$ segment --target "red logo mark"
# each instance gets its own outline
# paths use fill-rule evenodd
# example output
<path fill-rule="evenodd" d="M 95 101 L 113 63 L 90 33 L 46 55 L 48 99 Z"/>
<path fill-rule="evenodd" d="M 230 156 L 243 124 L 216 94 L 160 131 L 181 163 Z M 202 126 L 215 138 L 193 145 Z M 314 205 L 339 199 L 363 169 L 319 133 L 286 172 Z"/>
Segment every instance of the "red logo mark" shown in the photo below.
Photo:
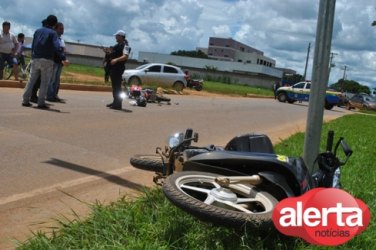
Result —
<path fill-rule="evenodd" d="M 369 209 L 365 203 L 360 200 L 355 198 L 346 192 L 340 189 L 330 188 L 316 188 L 299 197 L 287 198 L 278 203 L 273 212 L 272 220 L 275 226 L 280 232 L 286 235 L 298 237 L 302 238 L 308 242 L 316 245 L 335 246 L 343 244 L 352 239 L 355 235 L 359 234 L 367 228 L 371 217 Z"/>

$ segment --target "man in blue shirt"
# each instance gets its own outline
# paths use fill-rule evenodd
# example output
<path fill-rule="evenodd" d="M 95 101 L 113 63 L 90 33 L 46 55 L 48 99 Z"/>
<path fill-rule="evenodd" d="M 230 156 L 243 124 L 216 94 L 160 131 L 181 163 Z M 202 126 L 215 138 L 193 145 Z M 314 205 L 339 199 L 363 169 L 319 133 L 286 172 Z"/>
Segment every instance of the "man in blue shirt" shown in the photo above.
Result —
<path fill-rule="evenodd" d="M 60 44 L 60 53 L 56 54 L 55 53 L 53 71 L 51 79 L 48 87 L 47 94 L 47 101 L 52 102 L 62 102 L 63 100 L 58 97 L 58 93 L 60 85 L 60 76 L 62 71 L 63 65 L 68 65 L 68 62 L 65 55 L 65 43 L 61 36 L 64 34 L 64 27 L 63 23 L 59 22 L 58 22 L 56 26 L 55 30 L 58 35 Z"/>
<path fill-rule="evenodd" d="M 41 83 L 38 98 L 38 108 L 43 109 L 47 109 L 50 107 L 45 104 L 45 100 L 49 83 L 52 76 L 54 61 L 54 57 L 55 53 L 59 53 L 60 49 L 60 44 L 57 33 L 54 29 L 57 23 L 57 19 L 55 15 L 50 15 L 44 20 L 45 26 L 36 30 L 33 37 L 32 48 L 31 76 L 29 81 L 26 86 L 24 91 L 23 98 L 22 106 L 31 107 L 30 99 L 32 92 L 34 86 L 39 77 L 41 77 Z"/>

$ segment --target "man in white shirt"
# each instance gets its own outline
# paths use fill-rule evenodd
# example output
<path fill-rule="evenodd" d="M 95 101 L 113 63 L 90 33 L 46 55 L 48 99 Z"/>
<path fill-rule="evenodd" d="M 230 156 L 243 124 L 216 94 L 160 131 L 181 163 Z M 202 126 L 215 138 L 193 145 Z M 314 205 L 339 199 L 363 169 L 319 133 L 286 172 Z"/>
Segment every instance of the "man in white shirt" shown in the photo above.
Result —
<path fill-rule="evenodd" d="M 13 74 L 16 80 L 18 80 L 18 64 L 17 60 L 15 56 L 16 49 L 18 45 L 17 39 L 10 31 L 10 24 L 8 21 L 4 21 L 2 25 L 3 30 L 2 31 L 0 35 L 0 79 L 3 79 L 3 73 L 5 60 L 9 66 L 10 64 L 13 68 Z"/>

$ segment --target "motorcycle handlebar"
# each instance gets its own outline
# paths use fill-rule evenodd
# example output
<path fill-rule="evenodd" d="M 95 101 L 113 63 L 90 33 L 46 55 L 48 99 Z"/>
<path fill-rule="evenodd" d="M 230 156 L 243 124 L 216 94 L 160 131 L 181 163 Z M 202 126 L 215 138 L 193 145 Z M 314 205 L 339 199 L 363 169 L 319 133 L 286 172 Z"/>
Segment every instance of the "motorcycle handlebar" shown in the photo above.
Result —
<path fill-rule="evenodd" d="M 333 145 L 334 135 L 334 131 L 330 130 L 328 133 L 327 141 L 326 150 L 328 152 L 332 152 Z"/>

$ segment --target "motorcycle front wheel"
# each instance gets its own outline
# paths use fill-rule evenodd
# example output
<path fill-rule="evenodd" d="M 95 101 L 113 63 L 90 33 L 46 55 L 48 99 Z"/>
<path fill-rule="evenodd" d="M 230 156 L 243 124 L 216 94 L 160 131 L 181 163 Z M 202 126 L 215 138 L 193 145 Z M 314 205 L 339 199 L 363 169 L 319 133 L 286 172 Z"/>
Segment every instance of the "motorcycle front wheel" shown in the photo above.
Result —
<path fill-rule="evenodd" d="M 272 213 L 274 208 L 278 202 L 273 196 L 257 187 L 246 184 L 230 184 L 228 188 L 222 187 L 215 182 L 215 178 L 222 175 L 204 172 L 185 171 L 172 174 L 165 181 L 163 185 L 163 191 L 165 195 L 172 203 L 186 212 L 202 220 L 211 222 L 218 225 L 241 228 L 245 226 L 260 229 L 269 229 L 272 225 Z"/>
<path fill-rule="evenodd" d="M 138 154 L 140 155 L 134 155 L 130 160 L 131 165 L 136 168 L 149 171 L 159 172 L 163 172 L 164 165 L 160 156 L 155 154 L 155 155 L 150 154 L 148 155 L 144 155 Z"/>

